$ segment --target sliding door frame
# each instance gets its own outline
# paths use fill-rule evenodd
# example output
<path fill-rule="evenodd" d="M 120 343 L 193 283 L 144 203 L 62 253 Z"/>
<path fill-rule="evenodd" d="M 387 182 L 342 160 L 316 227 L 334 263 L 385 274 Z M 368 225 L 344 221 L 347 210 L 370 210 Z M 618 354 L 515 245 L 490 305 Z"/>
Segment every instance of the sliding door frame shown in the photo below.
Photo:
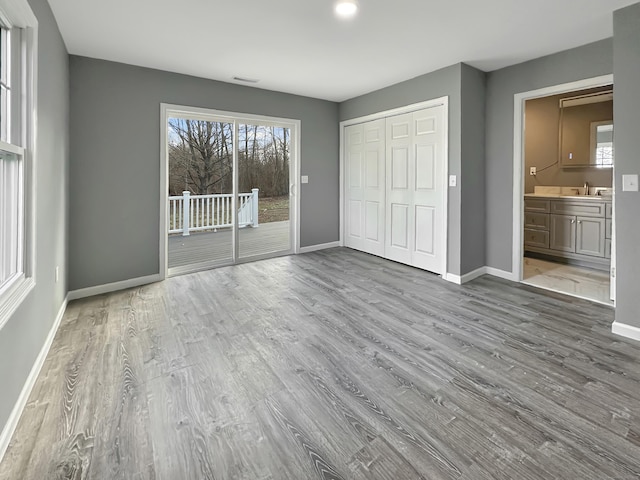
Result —
<path fill-rule="evenodd" d="M 236 144 L 239 124 L 276 126 L 290 129 L 290 157 L 289 161 L 290 197 L 290 220 L 294 224 L 290 231 L 290 249 L 286 251 L 241 258 L 238 251 L 237 210 L 237 196 L 233 194 L 232 205 L 234 213 L 234 226 L 232 230 L 233 258 L 230 262 L 223 264 L 198 264 L 191 267 L 177 267 L 175 274 L 189 273 L 226 265 L 244 263 L 286 254 L 298 254 L 300 250 L 300 199 L 298 183 L 300 168 L 300 152 L 301 120 L 216 110 L 197 107 L 160 103 L 160 166 L 159 273 L 163 280 L 169 276 L 168 259 L 168 191 L 169 184 L 168 165 L 169 161 L 168 148 L 168 122 L 170 118 L 179 117 L 207 121 L 221 121 L 232 123 L 234 132 L 233 165 L 233 188 L 237 193 L 238 181 L 238 161 Z"/>

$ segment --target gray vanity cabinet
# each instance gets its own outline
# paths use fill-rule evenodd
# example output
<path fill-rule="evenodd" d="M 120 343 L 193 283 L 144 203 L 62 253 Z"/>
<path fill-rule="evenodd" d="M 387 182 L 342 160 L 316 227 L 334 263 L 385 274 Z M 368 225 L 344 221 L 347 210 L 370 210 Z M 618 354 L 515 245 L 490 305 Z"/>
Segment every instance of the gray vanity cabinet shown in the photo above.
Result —
<path fill-rule="evenodd" d="M 610 204 L 604 201 L 593 199 L 579 200 L 575 198 L 544 198 L 529 196 L 525 198 L 525 217 L 524 246 L 526 251 L 562 258 L 598 268 L 608 268 L 608 260 L 610 253 L 611 221 L 607 214 Z"/>

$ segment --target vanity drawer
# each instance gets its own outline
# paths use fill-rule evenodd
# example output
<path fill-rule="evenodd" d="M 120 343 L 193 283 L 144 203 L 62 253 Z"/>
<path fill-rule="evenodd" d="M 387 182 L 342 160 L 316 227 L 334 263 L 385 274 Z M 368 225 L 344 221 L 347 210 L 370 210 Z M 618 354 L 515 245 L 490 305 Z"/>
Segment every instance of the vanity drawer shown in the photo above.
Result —
<path fill-rule="evenodd" d="M 540 248 L 549 248 L 549 233 L 548 231 L 529 229 L 524 229 L 524 242 L 525 246 L 535 247 Z"/>
<path fill-rule="evenodd" d="M 605 216 L 610 219 L 613 218 L 612 204 L 610 203 L 606 203 L 605 206 L 606 213 Z"/>
<path fill-rule="evenodd" d="M 525 211 L 528 212 L 545 213 L 549 213 L 550 205 L 550 201 L 548 200 L 525 198 Z"/>
<path fill-rule="evenodd" d="M 605 222 L 605 238 L 610 239 L 612 238 L 612 220 L 611 218 L 607 218 Z"/>
<path fill-rule="evenodd" d="M 525 229 L 532 229 L 549 230 L 549 215 L 544 213 L 537 213 L 525 212 Z"/>
<path fill-rule="evenodd" d="M 560 201 L 552 201 L 550 206 L 552 214 L 563 215 L 576 215 L 592 217 L 598 217 L 605 218 L 605 204 L 600 202 L 586 202 L 562 200 Z"/>

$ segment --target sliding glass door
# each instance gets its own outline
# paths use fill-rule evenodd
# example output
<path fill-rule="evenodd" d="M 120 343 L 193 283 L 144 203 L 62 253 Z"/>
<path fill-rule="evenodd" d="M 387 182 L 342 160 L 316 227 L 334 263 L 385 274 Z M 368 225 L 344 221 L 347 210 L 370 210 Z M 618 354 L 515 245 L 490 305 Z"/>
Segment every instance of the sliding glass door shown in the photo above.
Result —
<path fill-rule="evenodd" d="M 235 220 L 233 213 L 233 122 L 213 119 L 208 120 L 173 117 L 168 119 L 168 265 L 170 269 L 205 263 L 222 264 L 233 262 L 233 231 Z"/>
<path fill-rule="evenodd" d="M 238 231 L 238 257 L 245 258 L 267 255 L 276 252 L 291 250 L 290 177 L 290 129 L 281 126 L 258 124 L 240 124 L 238 130 L 238 180 L 239 188 Z"/>
<path fill-rule="evenodd" d="M 167 218 L 167 273 L 171 275 L 293 252 L 295 230 L 292 199 L 294 147 L 292 141 L 296 134 L 296 125 L 258 117 L 249 119 L 238 117 L 207 114 L 200 110 L 193 112 L 167 109 L 165 113 L 166 128 Z"/>

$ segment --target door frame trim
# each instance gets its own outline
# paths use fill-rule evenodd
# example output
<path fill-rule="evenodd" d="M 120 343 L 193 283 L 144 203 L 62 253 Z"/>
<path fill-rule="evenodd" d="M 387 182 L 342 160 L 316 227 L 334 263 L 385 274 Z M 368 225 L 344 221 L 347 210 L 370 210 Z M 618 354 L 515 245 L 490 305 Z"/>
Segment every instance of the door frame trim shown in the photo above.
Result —
<path fill-rule="evenodd" d="M 580 80 L 515 94 L 514 101 L 513 185 L 512 258 L 512 281 L 523 282 L 524 260 L 524 248 L 523 244 L 524 234 L 524 184 L 525 138 L 524 131 L 526 127 L 525 122 L 525 102 L 528 100 L 566 93 L 578 90 L 593 88 L 609 85 L 614 83 L 613 73 L 601 76 Z"/>
<path fill-rule="evenodd" d="M 370 121 L 384 119 L 395 116 L 410 113 L 428 108 L 439 106 L 444 106 L 444 155 L 445 159 L 443 185 L 443 218 L 442 225 L 444 234 L 443 245 L 443 271 L 441 275 L 443 279 L 448 280 L 448 249 L 449 227 L 448 197 L 449 151 L 449 96 L 441 97 L 400 107 L 382 111 L 363 116 L 341 121 L 339 125 L 339 137 L 340 147 L 339 158 L 340 208 L 339 212 L 340 232 L 339 242 L 340 246 L 344 246 L 345 224 L 345 187 L 345 160 L 344 156 L 345 144 L 345 137 L 344 132 L 346 127 Z"/>
<path fill-rule="evenodd" d="M 168 211 L 168 151 L 167 147 L 168 133 L 168 119 L 173 115 L 187 115 L 195 119 L 209 120 L 212 116 L 221 119 L 227 119 L 231 122 L 258 122 L 262 125 L 271 125 L 290 128 L 291 132 L 289 165 L 290 171 L 290 196 L 293 200 L 290 205 L 290 217 L 294 224 L 290 242 L 291 247 L 290 252 L 294 254 L 300 253 L 300 198 L 298 184 L 301 154 L 301 121 L 297 119 L 284 118 L 271 116 L 218 110 L 199 107 L 160 103 L 160 165 L 159 246 L 159 274 L 162 280 L 168 278 L 168 243 L 167 239 Z M 262 255 L 245 259 L 238 258 L 237 264 L 286 254 L 280 251 L 274 254 Z M 177 274 L 188 273 L 213 268 L 213 266 L 202 264 L 196 266 L 191 270 L 180 270 Z M 234 180 L 236 175 L 234 168 Z"/>

